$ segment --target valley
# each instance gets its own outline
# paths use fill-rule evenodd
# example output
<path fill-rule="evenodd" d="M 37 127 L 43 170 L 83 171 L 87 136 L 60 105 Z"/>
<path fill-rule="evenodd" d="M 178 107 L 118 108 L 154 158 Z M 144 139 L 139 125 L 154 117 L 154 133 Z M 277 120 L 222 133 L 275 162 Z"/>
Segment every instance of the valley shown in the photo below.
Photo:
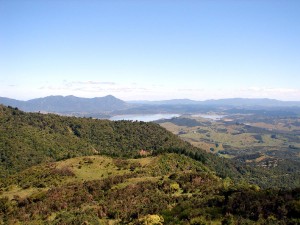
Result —
<path fill-rule="evenodd" d="M 233 157 L 243 152 L 248 153 L 257 151 L 272 154 L 275 150 L 286 152 L 286 158 L 297 158 L 300 148 L 300 138 L 299 140 L 300 130 L 299 117 L 286 117 L 282 118 L 266 116 L 260 118 L 255 115 L 229 115 L 217 120 L 207 119 L 200 116 L 189 116 L 188 115 L 177 118 L 156 121 L 161 125 L 183 139 L 207 151 L 229 157 Z"/>
<path fill-rule="evenodd" d="M 200 116 L 190 115 L 183 116 L 167 120 L 160 120 L 156 122 L 181 138 L 195 146 L 224 158 L 228 158 L 234 161 L 239 162 L 252 167 L 261 168 L 269 170 L 273 177 L 283 177 L 288 174 L 292 174 L 296 175 L 295 179 L 299 179 L 300 169 L 300 136 L 299 117 L 295 116 L 290 117 L 286 116 L 259 115 L 255 114 L 229 114 L 221 118 L 213 119 L 204 118 Z"/>

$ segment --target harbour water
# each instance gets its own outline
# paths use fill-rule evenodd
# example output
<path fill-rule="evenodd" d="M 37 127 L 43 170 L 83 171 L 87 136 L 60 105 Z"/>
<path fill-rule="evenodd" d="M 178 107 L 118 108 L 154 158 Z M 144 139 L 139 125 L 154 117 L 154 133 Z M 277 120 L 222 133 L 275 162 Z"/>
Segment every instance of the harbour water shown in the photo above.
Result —
<path fill-rule="evenodd" d="M 110 120 L 116 121 L 119 120 L 126 120 L 139 121 L 148 122 L 157 120 L 162 119 L 170 119 L 175 117 L 179 117 L 181 115 L 179 114 L 129 114 L 125 115 L 119 115 L 111 117 Z"/>
<path fill-rule="evenodd" d="M 228 116 L 226 115 L 209 114 L 194 114 L 196 115 L 192 115 L 192 117 L 201 117 L 207 119 L 216 120 L 218 120 L 223 119 L 221 118 Z"/>

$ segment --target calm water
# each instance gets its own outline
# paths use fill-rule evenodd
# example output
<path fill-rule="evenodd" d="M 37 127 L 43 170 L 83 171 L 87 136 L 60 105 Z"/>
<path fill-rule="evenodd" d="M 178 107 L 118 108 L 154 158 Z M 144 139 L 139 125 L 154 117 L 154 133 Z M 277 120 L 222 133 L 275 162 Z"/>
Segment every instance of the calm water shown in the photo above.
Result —
<path fill-rule="evenodd" d="M 157 120 L 162 119 L 170 119 L 174 117 L 178 117 L 181 115 L 179 114 L 130 114 L 126 115 L 119 115 L 111 117 L 110 120 L 124 120 L 141 121 L 148 122 Z"/>
<path fill-rule="evenodd" d="M 226 115 L 219 115 L 213 114 L 215 115 L 205 114 L 194 114 L 196 115 L 192 115 L 192 117 L 200 117 L 213 120 L 218 120 L 223 119 L 221 118 L 228 116 Z"/>

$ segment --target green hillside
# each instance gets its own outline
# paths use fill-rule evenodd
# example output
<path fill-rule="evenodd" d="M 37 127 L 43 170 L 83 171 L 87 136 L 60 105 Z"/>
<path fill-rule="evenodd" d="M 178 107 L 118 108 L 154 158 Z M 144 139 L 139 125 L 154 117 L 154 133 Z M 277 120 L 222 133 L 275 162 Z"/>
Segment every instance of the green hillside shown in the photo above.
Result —
<path fill-rule="evenodd" d="M 292 188 L 300 186 L 300 180 L 299 173 L 292 173 L 285 170 L 277 171 L 276 174 L 268 170 L 246 166 L 241 163 L 231 161 L 208 153 L 182 140 L 175 135 L 158 125 L 153 123 L 122 121 L 116 121 L 102 120 L 87 118 L 65 117 L 52 114 L 29 113 L 25 113 L 15 108 L 0 106 L 0 179 L 6 178 L 10 174 L 14 174 L 32 166 L 47 162 L 52 162 L 80 156 L 97 155 L 107 155 L 112 157 L 131 158 L 137 158 L 142 157 L 139 151 L 143 150 L 148 155 L 158 155 L 162 153 L 176 153 L 185 155 L 203 163 L 217 175 L 223 178 L 229 177 L 233 180 L 239 182 L 243 180 L 264 188 L 273 187 Z"/>
<path fill-rule="evenodd" d="M 137 159 L 118 159 L 105 156 L 83 156 L 52 163 L 48 163 L 32 167 L 7 178 L 1 186 L 0 209 L 0 224 L 296 224 L 300 222 L 300 211 L 299 206 L 300 202 L 299 189 L 289 191 L 261 190 L 256 186 L 244 184 L 236 185 L 229 179 L 221 179 L 208 170 L 202 163 L 185 156 L 172 153 Z"/>
<path fill-rule="evenodd" d="M 153 155 L 165 152 L 175 152 L 185 154 L 203 162 L 211 157 L 200 149 L 194 147 L 188 143 L 181 140 L 174 135 L 158 125 L 153 123 L 122 121 L 100 120 L 89 118 L 64 117 L 51 114 L 29 113 L 25 113 L 17 109 L 0 106 L 0 159 L 1 177 L 20 171 L 34 165 L 45 162 L 51 162 L 79 156 L 99 154 L 116 157 L 135 158 L 140 157 L 140 150 L 144 150 L 148 153 Z"/>

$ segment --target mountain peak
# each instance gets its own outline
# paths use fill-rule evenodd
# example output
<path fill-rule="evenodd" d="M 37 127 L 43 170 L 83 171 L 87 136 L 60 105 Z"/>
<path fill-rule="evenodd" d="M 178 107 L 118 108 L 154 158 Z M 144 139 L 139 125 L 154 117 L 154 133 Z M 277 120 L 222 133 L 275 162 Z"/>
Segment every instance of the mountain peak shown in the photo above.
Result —
<path fill-rule="evenodd" d="M 91 98 L 85 98 L 77 97 L 73 95 L 64 96 L 60 95 L 55 95 L 34 99 L 27 101 L 21 101 L 9 99 L 0 99 L 0 103 L 17 107 L 25 111 L 29 111 L 33 112 L 36 111 L 40 111 L 60 113 L 78 113 L 82 114 L 89 113 L 108 113 L 112 111 L 117 110 L 123 109 L 127 107 L 127 103 L 111 95 L 103 96 L 105 97 Z"/>

